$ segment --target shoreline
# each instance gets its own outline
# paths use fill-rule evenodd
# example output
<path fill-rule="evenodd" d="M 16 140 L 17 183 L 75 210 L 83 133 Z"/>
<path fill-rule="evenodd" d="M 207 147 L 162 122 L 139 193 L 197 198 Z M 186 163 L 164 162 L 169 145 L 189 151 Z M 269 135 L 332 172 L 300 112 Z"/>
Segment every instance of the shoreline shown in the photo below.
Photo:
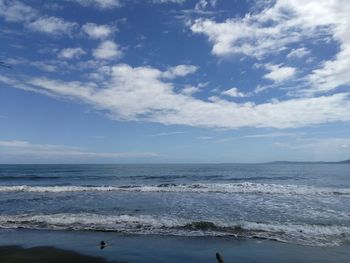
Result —
<path fill-rule="evenodd" d="M 25 248 L 18 246 L 0 246 L 0 261 L 4 263 L 20 263 L 24 262 L 29 263 L 44 263 L 48 262 L 53 263 L 69 262 L 80 263 L 108 263 L 110 262 L 102 258 L 91 256 L 87 256 L 73 251 L 61 249 L 49 246 L 41 247 L 37 247 Z M 116 261 L 112 261 L 116 263 Z"/>
<path fill-rule="evenodd" d="M 247 263 L 258 262 L 264 263 L 277 262 L 281 263 L 304 262 L 347 262 L 350 257 L 350 243 L 335 247 L 317 247 L 296 245 L 267 240 L 261 240 L 220 237 L 189 237 L 146 235 L 129 235 L 107 232 L 67 231 L 53 230 L 1 229 L 0 230 L 0 250 L 5 247 L 20 247 L 29 253 L 27 249 L 34 248 L 46 251 L 43 255 L 52 251 L 45 249 L 61 250 L 65 253 L 79 253 L 71 256 L 94 257 L 90 260 L 99 260 L 90 263 L 119 262 L 142 263 L 157 263 L 165 262 L 169 263 L 192 262 L 212 263 L 217 261 L 215 254 L 219 252 L 224 258 L 226 262 L 242 262 Z M 101 250 L 99 245 L 102 239 L 109 244 L 106 248 Z M 7 262 L 1 259 L 0 252 L 0 262 L 15 263 L 18 262 L 10 258 Z"/>

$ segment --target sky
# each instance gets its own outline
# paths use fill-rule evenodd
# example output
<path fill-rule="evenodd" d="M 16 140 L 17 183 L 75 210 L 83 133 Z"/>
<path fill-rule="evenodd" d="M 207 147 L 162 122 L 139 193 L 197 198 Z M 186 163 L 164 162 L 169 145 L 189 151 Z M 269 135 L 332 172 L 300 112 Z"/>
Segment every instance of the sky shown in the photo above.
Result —
<path fill-rule="evenodd" d="M 350 1 L 344 0 L 256 0 L 69 0 L 53 1 L 31 0 L 0 0 L 0 60 L 6 67 L 0 65 L 0 163 L 210 163 L 287 161 L 336 161 L 350 158 Z"/>

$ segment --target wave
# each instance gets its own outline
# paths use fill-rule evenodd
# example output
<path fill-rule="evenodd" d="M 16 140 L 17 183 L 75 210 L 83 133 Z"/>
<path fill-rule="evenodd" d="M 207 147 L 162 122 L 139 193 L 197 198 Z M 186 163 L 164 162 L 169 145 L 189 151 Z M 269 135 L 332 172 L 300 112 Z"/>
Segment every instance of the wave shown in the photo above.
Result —
<path fill-rule="evenodd" d="M 287 176 L 253 176 L 249 177 L 235 177 L 223 178 L 223 180 L 234 181 L 262 181 L 277 180 L 281 181 L 288 180 L 298 180 L 303 179 L 303 177 L 299 177 L 293 176 L 295 177 Z"/>
<path fill-rule="evenodd" d="M 303 179 L 300 177 L 276 176 L 262 176 L 240 177 L 235 177 L 220 175 L 205 175 L 201 176 L 197 175 L 152 175 L 154 176 L 147 175 L 125 176 L 125 177 L 109 175 L 70 175 L 69 178 L 72 179 L 108 179 L 118 180 L 123 179 L 130 179 L 153 180 L 172 180 L 189 178 L 194 179 L 212 180 L 213 179 L 219 180 L 236 181 L 257 181 L 280 180 L 294 180 Z M 53 171 L 50 172 L 56 175 L 47 176 L 30 174 L 31 175 L 0 175 L 0 181 L 4 180 L 48 180 L 63 179 L 67 179 L 67 174 L 58 175 Z M 67 171 L 71 173 L 76 171 Z"/>
<path fill-rule="evenodd" d="M 319 187 L 300 185 L 291 185 L 269 184 L 245 182 L 240 183 L 224 183 L 206 184 L 202 183 L 194 184 L 170 184 L 148 185 L 139 186 L 135 185 L 119 186 L 30 186 L 26 185 L 8 186 L 0 186 L 0 192 L 25 192 L 48 193 L 73 192 L 108 192 L 112 191 L 121 192 L 177 192 L 200 193 L 247 194 L 296 195 L 320 195 L 324 196 L 335 195 L 350 195 L 350 189 Z"/>
<path fill-rule="evenodd" d="M 36 175 L 25 175 L 11 176 L 5 175 L 7 176 L 1 176 L 0 174 L 0 181 L 25 180 L 50 180 L 67 179 L 67 175 L 58 175 L 54 172 L 55 175 L 48 176 Z M 117 180 L 121 178 L 119 177 L 104 176 L 94 175 L 86 175 L 82 176 L 76 175 L 70 175 L 69 177 L 70 181 L 72 179 L 77 180 L 100 179 L 110 179 Z"/>
<path fill-rule="evenodd" d="M 0 181 L 4 181 L 21 180 L 36 180 L 55 179 L 59 179 L 63 177 L 57 176 L 41 176 L 33 175 L 29 175 L 27 176 L 0 176 Z"/>
<path fill-rule="evenodd" d="M 305 245 L 320 246 L 335 246 L 350 241 L 350 226 L 293 224 L 283 224 L 275 222 L 264 223 L 244 221 L 239 221 L 230 223 L 217 221 L 218 222 L 204 221 L 191 221 L 187 219 L 179 218 L 159 217 L 148 215 L 104 215 L 83 213 L 73 214 L 51 214 L 31 215 L 27 214 L 17 215 L 0 215 L 0 228 L 17 228 L 59 230 L 98 231 L 110 231 L 128 234 L 151 234 L 168 235 L 191 236 L 230 236 L 238 238 L 253 238 L 274 240 L 278 241 Z"/>

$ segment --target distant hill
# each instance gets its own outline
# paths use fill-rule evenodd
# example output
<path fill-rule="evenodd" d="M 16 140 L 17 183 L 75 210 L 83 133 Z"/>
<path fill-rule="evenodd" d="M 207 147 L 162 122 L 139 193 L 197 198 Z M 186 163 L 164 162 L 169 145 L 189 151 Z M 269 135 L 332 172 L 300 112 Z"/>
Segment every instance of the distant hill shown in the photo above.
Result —
<path fill-rule="evenodd" d="M 274 164 L 350 164 L 350 159 L 346 160 L 334 162 L 318 161 L 300 161 L 277 161 L 269 162 L 267 163 Z"/>
<path fill-rule="evenodd" d="M 336 163 L 339 163 L 350 164 L 350 159 L 346 160 L 342 161 Z"/>

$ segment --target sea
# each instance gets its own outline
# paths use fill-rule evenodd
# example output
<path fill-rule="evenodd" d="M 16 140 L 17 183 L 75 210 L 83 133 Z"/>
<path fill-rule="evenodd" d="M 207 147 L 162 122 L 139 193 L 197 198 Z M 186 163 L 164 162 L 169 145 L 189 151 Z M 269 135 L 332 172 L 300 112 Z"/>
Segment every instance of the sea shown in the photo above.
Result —
<path fill-rule="evenodd" d="M 113 232 L 124 235 L 152 235 L 193 237 L 204 236 L 246 239 L 269 240 L 308 246 L 338 246 L 350 243 L 350 164 L 309 164 L 271 163 L 265 164 L 110 164 L 93 165 L 89 164 L 31 165 L 0 165 L 0 229 L 61 230 L 99 232 Z"/>

